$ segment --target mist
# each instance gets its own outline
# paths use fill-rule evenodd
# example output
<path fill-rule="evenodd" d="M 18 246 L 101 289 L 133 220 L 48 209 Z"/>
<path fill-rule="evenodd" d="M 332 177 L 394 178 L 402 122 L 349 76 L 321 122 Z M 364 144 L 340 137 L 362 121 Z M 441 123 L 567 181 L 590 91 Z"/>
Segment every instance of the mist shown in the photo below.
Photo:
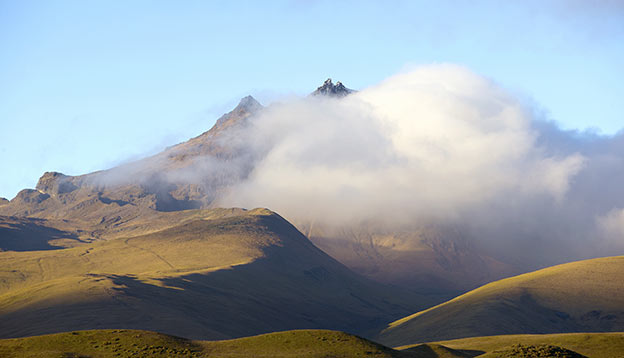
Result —
<path fill-rule="evenodd" d="M 457 65 L 433 65 L 415 68 L 343 98 L 313 96 L 272 104 L 251 120 L 251 124 L 235 136 L 244 139 L 254 152 L 262 154 L 246 179 L 233 186 L 218 202 L 220 206 L 267 207 L 296 222 L 312 221 L 332 226 L 353 225 L 370 221 L 401 227 L 426 224 L 455 225 L 493 251 L 513 256 L 517 250 L 548 262 L 610 254 L 620 254 L 624 245 L 624 193 L 622 189 L 624 142 L 622 135 L 602 136 L 595 133 L 560 130 L 555 123 L 543 117 L 538 109 L 494 82 Z M 548 248 L 543 252 L 530 252 L 537 247 Z"/>

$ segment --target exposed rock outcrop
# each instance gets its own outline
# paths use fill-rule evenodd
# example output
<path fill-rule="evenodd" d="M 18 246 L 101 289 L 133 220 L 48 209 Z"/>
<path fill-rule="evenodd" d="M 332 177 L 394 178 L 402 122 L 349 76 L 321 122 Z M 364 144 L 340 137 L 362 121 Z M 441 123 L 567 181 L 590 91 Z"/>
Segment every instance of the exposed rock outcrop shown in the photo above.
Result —
<path fill-rule="evenodd" d="M 312 93 L 313 96 L 321 95 L 333 97 L 344 97 L 349 94 L 354 92 L 354 90 L 346 88 L 339 80 L 335 85 L 329 77 L 325 82 Z"/>

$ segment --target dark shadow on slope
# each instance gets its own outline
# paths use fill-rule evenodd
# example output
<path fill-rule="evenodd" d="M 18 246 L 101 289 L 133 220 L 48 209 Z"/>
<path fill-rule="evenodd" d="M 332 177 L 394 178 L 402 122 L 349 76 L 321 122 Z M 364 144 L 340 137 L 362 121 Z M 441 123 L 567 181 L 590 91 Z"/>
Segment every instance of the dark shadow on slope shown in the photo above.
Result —
<path fill-rule="evenodd" d="M 111 279 L 116 286 L 110 292 L 110 297 L 94 302 L 82 302 L 19 310 L 0 317 L 0 337 L 5 338 L 76 330 L 109 328 L 144 329 L 196 339 L 225 339 L 293 329 L 316 328 L 339 330 L 366 336 L 388 323 L 422 307 L 419 297 L 365 280 L 328 260 L 316 258 L 305 258 L 283 255 L 205 274 L 193 274 L 159 280 L 162 286 L 144 282 L 131 275 L 101 275 L 102 279 Z M 309 274 L 322 271 L 323 275 Z"/>
<path fill-rule="evenodd" d="M 339 330 L 361 335 L 376 331 L 389 322 L 413 311 L 414 304 L 420 301 L 412 296 L 412 304 L 399 304 L 394 302 L 406 302 L 410 297 L 391 297 L 403 293 L 353 277 L 336 267 L 306 261 L 296 265 L 289 258 L 279 257 L 259 260 L 252 263 L 206 274 L 194 274 L 160 280 L 163 287 L 142 282 L 131 276 L 109 276 L 118 287 L 119 296 L 141 304 L 136 310 L 150 317 L 149 321 L 158 325 L 154 327 L 139 327 L 194 338 L 213 338 L 207 332 L 215 331 L 232 338 L 284 330 L 310 328 Z M 185 317 L 204 327 L 201 331 L 187 331 L 185 321 L 177 325 L 159 321 L 163 312 L 165 316 Z"/>
<path fill-rule="evenodd" d="M 177 199 L 170 193 L 176 190 L 176 185 L 167 181 L 162 175 L 154 175 L 146 181 L 143 185 L 146 192 L 154 194 L 155 200 L 155 209 L 164 212 L 183 211 L 181 210 L 197 209 L 201 207 L 201 202 L 196 200 L 186 199 Z"/>
<path fill-rule="evenodd" d="M 63 301 L 56 300 L 20 309 L 0 316 L 0 337 L 15 337 L 83 329 L 118 328 L 144 329 L 197 339 L 224 339 L 299 328 L 321 328 L 345 331 L 369 337 L 389 322 L 426 307 L 430 304 L 428 297 L 371 281 L 354 273 L 318 249 L 293 226 L 278 215 L 259 210 L 254 214 L 243 217 L 230 217 L 209 221 L 200 220 L 185 224 L 177 228 L 147 235 L 143 239 L 162 241 L 170 251 L 176 245 L 184 245 L 186 236 L 198 233 L 205 237 L 230 233 L 233 240 L 239 235 L 246 244 L 261 249 L 265 256 L 250 263 L 212 272 L 187 274 L 181 276 L 139 280 L 138 276 L 103 273 L 94 278 L 113 282 L 112 289 L 104 285 L 84 286 L 93 281 L 94 273 L 82 273 L 87 279 L 79 282 L 94 295 L 81 300 L 79 296 Z"/>
<path fill-rule="evenodd" d="M 47 250 L 62 249 L 63 247 L 54 246 L 49 244 L 49 240 L 60 239 L 78 239 L 75 234 L 48 227 L 44 225 L 45 221 L 40 219 L 29 219 L 10 217 L 0 217 L 0 251 L 24 251 Z"/>

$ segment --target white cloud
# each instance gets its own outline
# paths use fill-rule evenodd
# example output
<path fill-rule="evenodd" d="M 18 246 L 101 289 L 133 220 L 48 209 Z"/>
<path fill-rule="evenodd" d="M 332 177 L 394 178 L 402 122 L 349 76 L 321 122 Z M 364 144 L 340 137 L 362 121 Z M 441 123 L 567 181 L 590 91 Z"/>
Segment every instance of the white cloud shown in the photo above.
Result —
<path fill-rule="evenodd" d="M 598 216 L 596 220 L 598 228 L 599 228 L 603 238 L 608 242 L 620 243 L 624 243 L 624 209 L 616 208 L 609 211 L 606 215 Z"/>
<path fill-rule="evenodd" d="M 381 219 L 388 221 L 447 220 L 490 207 L 495 203 L 512 199 L 521 201 L 528 197 L 543 196 L 554 203 L 565 197 L 572 178 L 582 169 L 584 158 L 581 154 L 549 155 L 536 144 L 539 133 L 534 130 L 532 114 L 504 89 L 462 67 L 453 65 L 431 65 L 394 76 L 377 85 L 341 99 L 310 97 L 271 106 L 260 116 L 254 119 L 253 134 L 257 151 L 266 153 L 247 180 L 233 188 L 221 204 L 248 207 L 262 206 L 271 208 L 294 220 L 311 219 L 337 224 L 354 220 Z"/>

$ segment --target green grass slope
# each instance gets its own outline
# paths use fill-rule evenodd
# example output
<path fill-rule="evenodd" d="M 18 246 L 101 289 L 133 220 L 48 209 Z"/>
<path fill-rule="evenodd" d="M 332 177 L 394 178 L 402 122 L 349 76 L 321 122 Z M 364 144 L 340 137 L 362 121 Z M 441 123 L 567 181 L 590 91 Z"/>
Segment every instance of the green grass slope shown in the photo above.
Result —
<path fill-rule="evenodd" d="M 328 328 L 366 334 L 418 307 L 423 307 L 423 298 L 370 281 L 353 273 L 318 249 L 288 222 L 270 210 L 232 211 L 220 209 L 174 213 L 177 223 L 168 216 L 166 229 L 140 235 L 86 243 L 70 248 L 42 251 L 0 252 L 0 337 L 15 337 L 85 329 L 121 328 L 126 329 L 145 329 L 199 339 L 225 339 L 275 331 L 303 328 Z M 137 224 L 122 233 L 139 233 L 150 230 Z"/>
<path fill-rule="evenodd" d="M 470 358 L 482 352 L 471 351 L 465 350 L 458 350 L 447 347 L 440 344 L 433 344 L 429 343 L 427 344 L 421 344 L 414 346 L 409 347 L 404 349 L 403 351 L 412 353 L 419 357 L 426 358 Z"/>
<path fill-rule="evenodd" d="M 447 302 L 393 322 L 379 334 L 378 339 L 382 343 L 395 346 L 448 339 L 505 334 L 541 333 L 591 332 L 624 331 L 624 257 L 610 257 L 575 262 L 556 266 L 498 281 L 481 287 Z"/>
<path fill-rule="evenodd" d="M 267 358 L 271 357 L 316 358 L 366 357 L 389 358 L 428 358 L 505 357 L 524 358 L 547 357 L 580 358 L 584 357 L 601 358 L 621 357 L 624 353 L 624 333 L 595 333 L 493 336 L 462 339 L 401 347 L 396 350 L 347 333 L 324 330 L 298 330 L 272 333 L 230 340 L 212 341 L 197 341 L 148 331 L 119 329 L 121 330 L 99 330 L 77 331 L 32 337 L 0 340 L 0 356 L 10 358 L 33 357 L 91 357 L 95 358 L 118 357 L 191 357 L 195 358 L 210 357 L 248 357 Z"/>
<path fill-rule="evenodd" d="M 0 340 L 0 357 L 38 357 L 44 358 L 53 357 L 189 357 L 203 357 L 203 347 L 198 343 L 185 339 L 147 331 L 123 330 L 98 330 L 96 331 L 78 331 L 48 335 L 14 339 L 6 339 Z"/>
<path fill-rule="evenodd" d="M 398 357 L 413 358 L 426 357 L 415 353 L 394 350 L 359 337 L 340 332 L 320 330 L 308 330 L 290 331 L 224 341 L 195 341 L 147 331 L 125 330 L 94 330 L 92 331 L 80 331 L 24 338 L 0 340 L 0 356 L 10 358 L 33 357 L 91 357 L 95 358 L 116 357 L 195 357 L 266 357 L 321 358 L 330 357 L 334 358 L 369 357 L 385 358 Z"/>
<path fill-rule="evenodd" d="M 575 352 L 584 356 L 595 358 L 609 358 L 624 357 L 624 333 L 620 332 L 612 333 L 578 333 L 556 334 L 530 335 L 508 335 L 468 338 L 436 342 L 446 347 L 461 351 L 472 352 L 480 358 L 506 357 L 509 352 L 517 349 L 519 345 L 525 347 L 538 347 L 553 346 L 560 347 Z M 411 346 L 398 347 L 409 350 Z M 522 355 L 517 355 L 514 357 L 522 357 Z"/>

